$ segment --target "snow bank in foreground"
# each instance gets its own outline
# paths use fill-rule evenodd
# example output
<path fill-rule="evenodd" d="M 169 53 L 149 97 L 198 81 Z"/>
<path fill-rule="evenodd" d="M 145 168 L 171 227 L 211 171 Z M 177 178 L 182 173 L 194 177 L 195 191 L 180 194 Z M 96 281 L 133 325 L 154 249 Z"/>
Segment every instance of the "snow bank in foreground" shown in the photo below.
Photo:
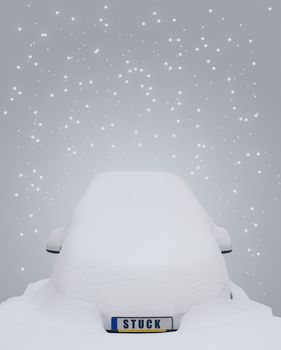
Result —
<path fill-rule="evenodd" d="M 226 350 L 265 350 L 281 350 L 281 319 L 272 317 L 270 309 L 260 304 L 250 301 L 236 285 L 230 285 L 235 299 L 229 300 L 217 299 L 195 306 L 183 317 L 180 328 L 176 333 L 158 334 L 109 334 L 104 331 L 101 317 L 96 310 L 85 304 L 59 296 L 48 281 L 41 281 L 29 287 L 26 294 L 21 297 L 12 299 L 0 306 L 0 349 L 11 350 L 75 350 L 79 349 L 88 350 L 106 350 L 110 349 L 121 350 L 153 350 L 157 349 L 166 350 Z"/>
<path fill-rule="evenodd" d="M 226 267 L 214 235 L 214 225 L 185 183 L 175 175 L 153 172 L 113 172 L 102 174 L 96 177 L 76 208 L 66 230 L 66 235 L 51 282 L 54 287 L 60 294 L 95 305 L 103 314 L 116 315 L 152 316 L 157 315 L 174 315 L 186 312 L 191 306 L 216 297 L 229 299 L 229 285 Z"/>

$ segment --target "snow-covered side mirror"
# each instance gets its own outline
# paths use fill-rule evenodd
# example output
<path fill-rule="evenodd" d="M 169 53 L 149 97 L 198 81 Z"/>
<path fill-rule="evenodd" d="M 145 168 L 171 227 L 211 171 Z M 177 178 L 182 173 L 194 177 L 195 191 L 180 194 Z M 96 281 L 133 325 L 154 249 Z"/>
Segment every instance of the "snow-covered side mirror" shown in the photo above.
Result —
<path fill-rule="evenodd" d="M 218 225 L 215 229 L 215 236 L 219 245 L 222 254 L 224 254 L 232 252 L 232 245 L 231 238 L 227 230 L 221 227 L 218 227 Z"/>
<path fill-rule="evenodd" d="M 61 248 L 62 246 L 64 235 L 64 227 L 60 228 L 58 228 L 51 231 L 48 238 L 47 246 L 46 248 L 47 252 L 56 254 L 60 253 Z"/>

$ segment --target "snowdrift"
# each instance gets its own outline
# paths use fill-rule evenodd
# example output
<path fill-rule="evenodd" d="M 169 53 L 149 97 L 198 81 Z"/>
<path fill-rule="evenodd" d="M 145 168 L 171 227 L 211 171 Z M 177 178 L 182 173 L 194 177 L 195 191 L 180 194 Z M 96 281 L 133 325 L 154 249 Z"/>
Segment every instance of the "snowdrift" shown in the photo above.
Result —
<path fill-rule="evenodd" d="M 77 349 L 90 350 L 106 350 L 110 349 L 123 350 L 153 350 L 157 349 L 166 350 L 226 350 L 254 350 L 281 350 L 281 320 L 272 316 L 270 308 L 249 300 L 242 290 L 232 283 L 233 300 L 214 299 L 193 307 L 182 319 L 178 332 L 157 334 L 109 334 L 104 329 L 102 319 L 98 311 L 90 305 L 59 296 L 54 290 L 50 282 L 46 280 L 30 285 L 22 297 L 12 299 L 0 305 L 0 349 L 11 350 L 72 350 Z"/>

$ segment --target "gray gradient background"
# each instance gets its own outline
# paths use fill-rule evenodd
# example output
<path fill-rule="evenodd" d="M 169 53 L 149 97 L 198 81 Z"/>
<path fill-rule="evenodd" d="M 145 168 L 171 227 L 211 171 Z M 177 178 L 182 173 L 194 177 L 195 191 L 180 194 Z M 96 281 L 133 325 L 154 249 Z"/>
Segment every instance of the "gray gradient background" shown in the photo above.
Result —
<path fill-rule="evenodd" d="M 95 174 L 107 170 L 162 170 L 176 173 L 186 180 L 204 206 L 218 224 L 226 227 L 232 235 L 234 250 L 226 259 L 231 278 L 245 289 L 251 298 L 271 306 L 276 315 L 281 315 L 280 250 L 281 241 L 280 196 L 280 25 L 281 1 L 240 0 L 232 1 L 167 1 L 93 1 L 0 1 L 1 68 L 0 93 L 1 221 L 0 246 L 0 300 L 21 294 L 30 281 L 48 277 L 57 258 L 44 252 L 49 230 L 64 224 L 73 207 Z"/>

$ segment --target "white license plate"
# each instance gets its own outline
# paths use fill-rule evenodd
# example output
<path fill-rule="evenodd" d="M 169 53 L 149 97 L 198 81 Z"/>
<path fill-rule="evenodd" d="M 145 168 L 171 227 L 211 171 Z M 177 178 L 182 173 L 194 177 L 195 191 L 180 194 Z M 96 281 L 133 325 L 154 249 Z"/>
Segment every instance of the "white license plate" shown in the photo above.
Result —
<path fill-rule="evenodd" d="M 173 317 L 111 317 L 111 332 L 132 333 L 154 333 L 172 331 L 173 329 Z"/>

